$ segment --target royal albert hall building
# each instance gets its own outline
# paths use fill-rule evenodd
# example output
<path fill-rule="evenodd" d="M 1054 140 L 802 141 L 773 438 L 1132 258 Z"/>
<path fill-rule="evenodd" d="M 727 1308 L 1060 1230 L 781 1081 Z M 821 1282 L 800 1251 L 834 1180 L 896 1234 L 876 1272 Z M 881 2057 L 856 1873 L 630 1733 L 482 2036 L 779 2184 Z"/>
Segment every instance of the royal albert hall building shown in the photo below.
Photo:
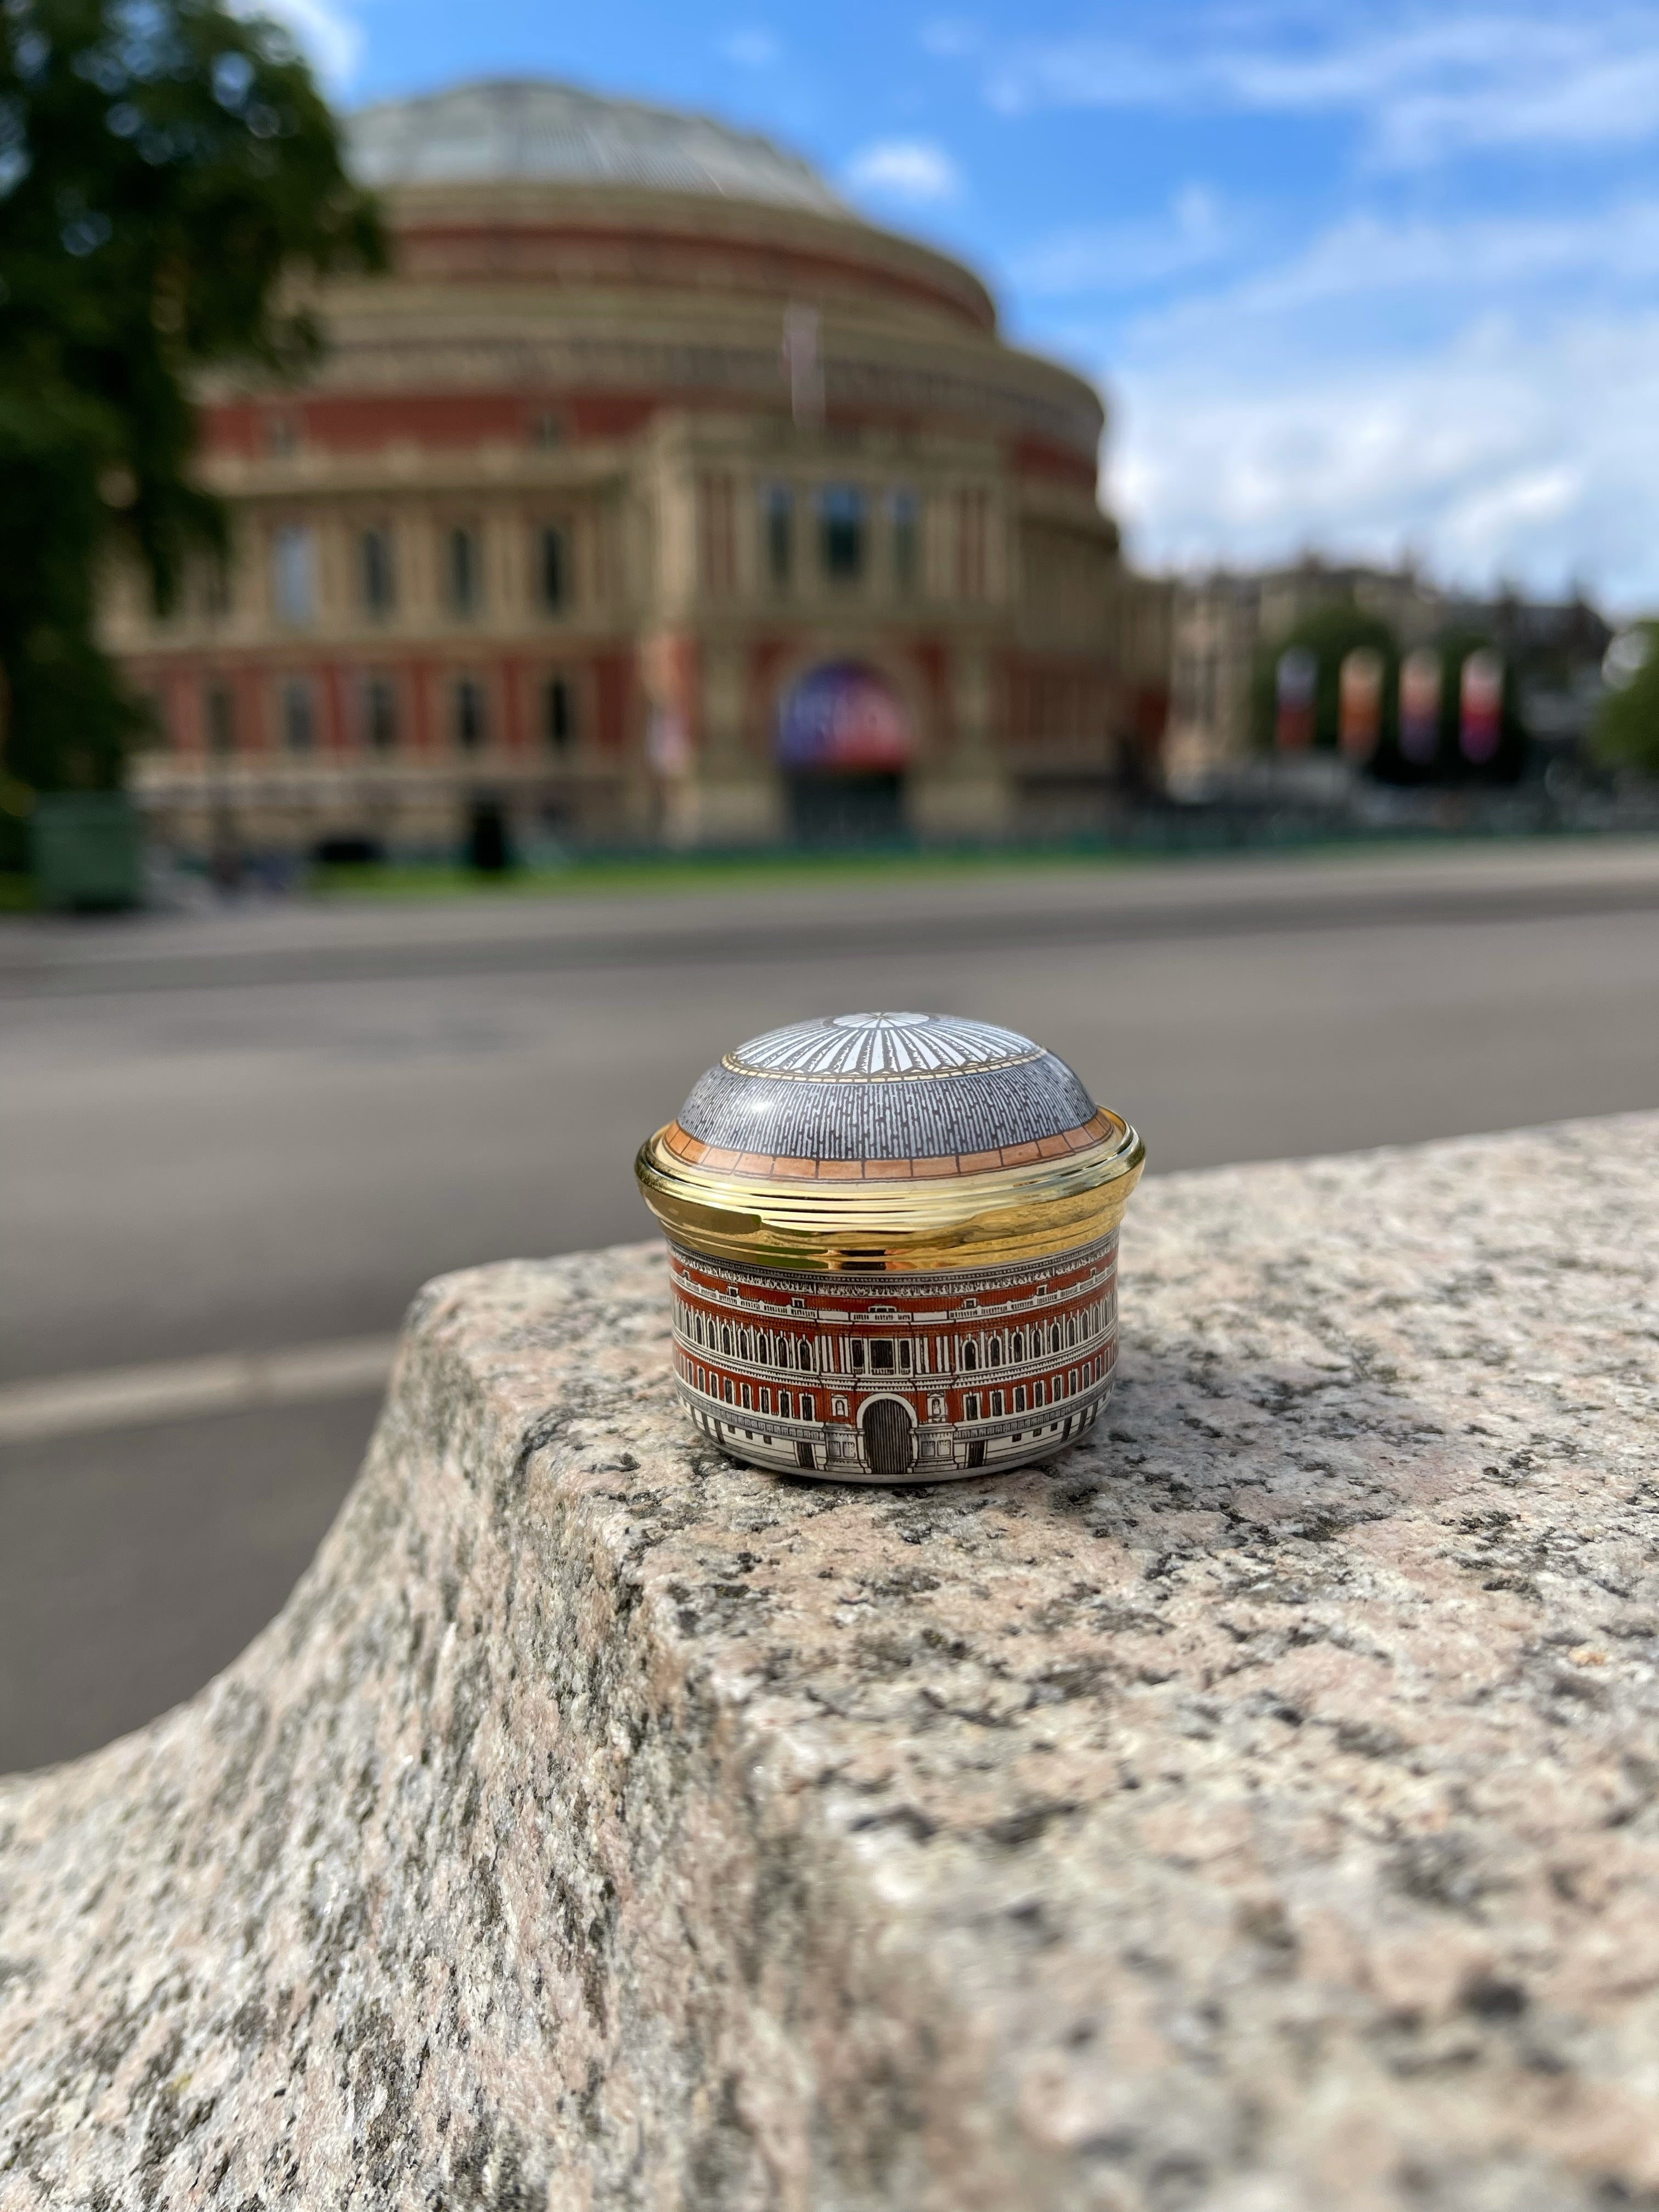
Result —
<path fill-rule="evenodd" d="M 1160 720 L 1163 597 L 1130 574 L 1096 493 L 1103 406 L 1078 375 L 1005 343 L 986 287 L 958 262 L 861 220 L 800 160 L 719 124 L 537 82 L 495 82 L 368 109 L 347 125 L 355 172 L 381 193 L 394 248 L 390 274 L 331 283 L 319 302 L 330 350 L 302 388 L 223 382 L 203 391 L 203 474 L 233 513 L 229 567 L 195 575 L 173 616 L 156 621 L 136 575 L 109 580 L 105 635 L 154 702 L 163 741 L 138 763 L 137 792 L 161 833 L 183 847 L 451 848 L 482 804 L 504 810 L 519 840 L 720 844 L 899 825 L 939 837 L 1088 826 L 1146 767 Z"/>

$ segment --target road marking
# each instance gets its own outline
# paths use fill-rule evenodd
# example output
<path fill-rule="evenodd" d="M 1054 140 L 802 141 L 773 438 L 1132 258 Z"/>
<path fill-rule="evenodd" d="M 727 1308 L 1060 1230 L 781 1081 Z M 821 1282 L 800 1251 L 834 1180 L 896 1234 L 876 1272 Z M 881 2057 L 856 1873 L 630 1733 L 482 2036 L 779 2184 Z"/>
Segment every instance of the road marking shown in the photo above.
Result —
<path fill-rule="evenodd" d="M 394 1336 L 378 1336 L 300 1346 L 265 1353 L 237 1353 L 42 1379 L 0 1387 L 0 1442 L 28 1442 L 267 1406 L 315 1402 L 385 1387 L 398 1343 Z"/>

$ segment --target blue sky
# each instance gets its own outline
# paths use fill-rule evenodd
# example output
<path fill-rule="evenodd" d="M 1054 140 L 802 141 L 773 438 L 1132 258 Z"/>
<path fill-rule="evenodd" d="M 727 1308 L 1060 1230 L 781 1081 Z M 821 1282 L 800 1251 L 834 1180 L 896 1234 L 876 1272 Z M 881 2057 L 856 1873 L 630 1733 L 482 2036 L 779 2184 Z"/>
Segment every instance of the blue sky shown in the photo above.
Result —
<path fill-rule="evenodd" d="M 1502 576 L 1551 593 L 1580 580 L 1619 609 L 1659 608 L 1659 7 L 1580 0 L 1120 0 L 1120 5 L 875 3 L 674 6 L 643 0 L 566 9 L 516 0 L 265 0 L 299 32 L 337 97 L 349 106 L 477 75 L 536 74 L 719 114 L 802 151 L 866 214 L 960 252 L 994 285 L 1012 338 L 1065 357 L 1098 383 L 1112 410 L 1104 483 L 1139 560 L 1157 568 L 1289 557 L 1308 545 L 1376 558 L 1411 551 L 1443 579 L 1484 586 Z"/>

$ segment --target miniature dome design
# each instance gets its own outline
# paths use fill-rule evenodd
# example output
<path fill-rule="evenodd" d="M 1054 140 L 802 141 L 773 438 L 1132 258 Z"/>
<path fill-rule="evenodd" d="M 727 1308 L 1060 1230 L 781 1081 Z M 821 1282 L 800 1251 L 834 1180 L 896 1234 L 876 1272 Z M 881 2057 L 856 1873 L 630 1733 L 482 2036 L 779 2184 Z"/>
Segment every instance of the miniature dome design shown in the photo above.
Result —
<path fill-rule="evenodd" d="M 767 1033 L 734 1048 L 696 1085 L 678 1115 L 678 1130 L 702 1149 L 788 1174 L 806 1164 L 912 1164 L 922 1172 L 966 1172 L 1065 1155 L 1099 1142 L 1098 1109 L 1070 1066 L 1030 1039 L 990 1023 L 901 1011 L 823 1017 Z"/>
<path fill-rule="evenodd" d="M 1117 1349 L 1116 1261 L 1118 1225 L 1144 1165 L 1145 1146 L 1123 1117 L 1097 1106 L 1067 1064 L 1024 1035 L 975 1019 L 913 1012 L 869 1012 L 819 1018 L 767 1032 L 727 1052 L 694 1087 L 678 1117 L 645 1142 L 635 1165 L 643 1196 L 668 1237 L 676 1385 L 695 1425 L 720 1449 L 758 1468 L 854 1482 L 939 1481 L 1047 1460 L 1092 1430 L 1113 1387 Z"/>

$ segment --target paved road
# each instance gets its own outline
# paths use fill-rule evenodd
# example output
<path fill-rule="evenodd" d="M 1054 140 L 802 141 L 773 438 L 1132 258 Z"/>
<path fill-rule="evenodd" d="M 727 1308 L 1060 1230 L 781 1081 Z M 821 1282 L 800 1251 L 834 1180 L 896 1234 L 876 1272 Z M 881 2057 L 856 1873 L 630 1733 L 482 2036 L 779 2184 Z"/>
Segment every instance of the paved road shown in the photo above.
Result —
<path fill-rule="evenodd" d="M 1341 1149 L 1659 1104 L 1659 848 L 1598 846 L 1325 862 L 1247 863 L 927 878 L 908 888 L 853 887 L 328 912 L 308 909 L 88 927 L 38 926 L 0 933 L 0 1328 L 7 1382 L 380 1334 L 431 1273 L 507 1254 L 550 1252 L 646 1234 L 630 1157 L 721 1045 L 803 1012 L 880 1002 L 968 1009 L 1042 1036 L 1146 1132 L 1155 1170 Z M 314 1544 L 349 1475 L 374 1409 L 362 1395 L 15 1445 L 0 1492 L 0 1767 L 80 1750 L 190 1692 L 269 1614 Z"/>

